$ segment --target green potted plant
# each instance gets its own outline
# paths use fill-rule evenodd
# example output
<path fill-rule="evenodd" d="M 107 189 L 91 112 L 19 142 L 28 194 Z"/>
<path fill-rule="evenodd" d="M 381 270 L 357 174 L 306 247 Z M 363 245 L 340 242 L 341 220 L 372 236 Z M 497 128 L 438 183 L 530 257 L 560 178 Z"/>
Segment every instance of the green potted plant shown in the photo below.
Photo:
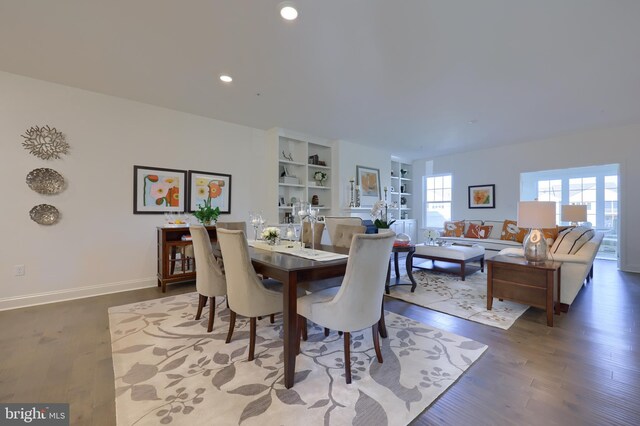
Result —
<path fill-rule="evenodd" d="M 193 214 L 203 225 L 207 226 L 216 221 L 220 214 L 220 211 L 219 207 L 211 208 L 211 200 L 207 198 L 203 203 L 198 205 L 198 209 Z"/>

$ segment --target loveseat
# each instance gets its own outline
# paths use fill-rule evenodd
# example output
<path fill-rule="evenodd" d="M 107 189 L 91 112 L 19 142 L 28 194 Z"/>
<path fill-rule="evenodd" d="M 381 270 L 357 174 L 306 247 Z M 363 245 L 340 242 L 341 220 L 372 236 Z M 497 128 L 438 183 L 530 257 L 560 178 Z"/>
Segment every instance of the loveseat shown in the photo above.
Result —
<path fill-rule="evenodd" d="M 440 232 L 441 236 L 440 239 L 450 242 L 465 244 L 477 244 L 485 248 L 485 258 L 490 258 L 496 255 L 502 250 L 508 248 L 518 248 L 522 247 L 522 241 L 517 241 L 501 239 L 504 223 L 504 221 L 463 220 L 465 221 L 453 221 L 445 223 L 445 230 Z M 471 224 L 482 226 L 492 226 L 487 238 L 473 238 L 465 236 L 469 234 L 469 229 Z M 464 222 L 464 229 L 460 236 L 445 236 L 444 234 L 449 223 L 454 223 L 456 222 Z"/>

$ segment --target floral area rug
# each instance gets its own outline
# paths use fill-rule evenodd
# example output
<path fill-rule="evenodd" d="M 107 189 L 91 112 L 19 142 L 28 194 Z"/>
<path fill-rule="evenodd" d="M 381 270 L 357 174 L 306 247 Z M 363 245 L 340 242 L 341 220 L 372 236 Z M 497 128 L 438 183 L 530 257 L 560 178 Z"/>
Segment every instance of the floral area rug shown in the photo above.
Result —
<path fill-rule="evenodd" d="M 487 274 L 479 271 L 465 277 L 465 281 L 461 281 L 460 277 L 449 273 L 420 270 L 414 270 L 413 275 L 418 285 L 414 293 L 410 291 L 411 286 L 391 286 L 389 296 L 409 302 L 427 308 L 502 329 L 508 329 L 530 306 L 508 301 L 500 301 L 494 298 L 491 312 L 486 309 L 486 298 Z M 409 282 L 408 276 L 402 276 L 402 282 Z M 395 278 L 392 274 L 392 285 Z"/>
<path fill-rule="evenodd" d="M 277 315 L 275 324 L 269 324 L 268 318 L 258 321 L 255 361 L 247 362 L 249 321 L 239 316 L 231 344 L 225 344 L 229 313 L 223 298 L 218 301 L 213 332 L 206 333 L 208 307 L 204 309 L 203 318 L 196 322 L 197 294 L 192 293 L 110 308 L 109 316 L 115 377 L 117 424 L 122 425 L 301 425 L 406 425 L 426 408 L 473 364 L 488 347 L 481 343 L 437 329 L 389 312 L 386 317 L 389 338 L 381 339 L 383 364 L 376 361 L 370 329 L 351 334 L 352 384 L 347 386 L 344 378 L 342 338 L 334 331 L 326 338 L 321 328 L 309 323 L 309 340 L 302 343 L 302 353 L 297 357 L 295 386 L 287 390 L 283 384 L 282 317 Z"/>

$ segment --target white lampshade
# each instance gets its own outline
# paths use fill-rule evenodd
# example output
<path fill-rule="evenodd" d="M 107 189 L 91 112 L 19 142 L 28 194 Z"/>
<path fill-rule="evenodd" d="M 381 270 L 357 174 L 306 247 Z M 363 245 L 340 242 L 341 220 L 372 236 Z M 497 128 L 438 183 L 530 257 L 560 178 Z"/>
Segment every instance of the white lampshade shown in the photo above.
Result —
<path fill-rule="evenodd" d="M 587 220 L 587 205 L 561 205 L 561 217 L 562 221 L 573 222 L 583 222 Z"/>
<path fill-rule="evenodd" d="M 532 201 L 521 201 L 518 206 L 517 225 L 518 227 L 527 228 L 552 228 L 556 226 L 556 202 Z"/>

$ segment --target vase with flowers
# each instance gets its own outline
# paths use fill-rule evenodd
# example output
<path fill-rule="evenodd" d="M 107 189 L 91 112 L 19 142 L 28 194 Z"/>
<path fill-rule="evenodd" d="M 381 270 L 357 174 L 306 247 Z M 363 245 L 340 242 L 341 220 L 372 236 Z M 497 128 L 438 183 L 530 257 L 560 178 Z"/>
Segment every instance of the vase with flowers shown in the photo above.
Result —
<path fill-rule="evenodd" d="M 327 173 L 326 173 L 322 171 L 316 171 L 313 176 L 313 177 L 316 182 L 318 186 L 324 186 L 324 184 L 327 179 Z"/>
<path fill-rule="evenodd" d="M 262 239 L 266 241 L 270 245 L 275 245 L 277 242 L 280 236 L 280 229 L 276 227 L 267 227 L 262 231 L 261 235 Z"/>
<path fill-rule="evenodd" d="M 219 207 L 211 208 L 211 199 L 206 199 L 203 203 L 198 205 L 198 209 L 193 214 L 202 224 L 206 226 L 210 225 L 216 221 L 220 214 L 220 210 Z"/>

